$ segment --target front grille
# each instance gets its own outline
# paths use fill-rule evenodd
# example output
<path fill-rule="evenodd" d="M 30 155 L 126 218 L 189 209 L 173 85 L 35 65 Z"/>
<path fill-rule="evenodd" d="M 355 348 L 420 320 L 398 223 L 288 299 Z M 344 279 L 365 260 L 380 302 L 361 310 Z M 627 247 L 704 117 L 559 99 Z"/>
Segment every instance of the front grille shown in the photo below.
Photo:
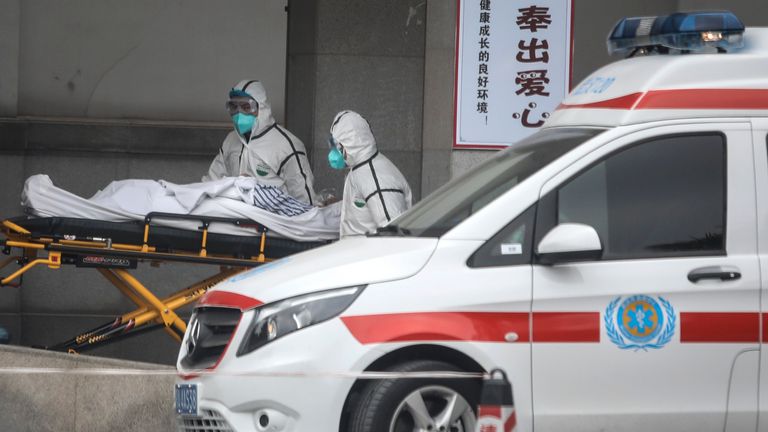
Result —
<path fill-rule="evenodd" d="M 237 309 L 213 307 L 204 307 L 196 310 L 190 321 L 188 338 L 186 344 L 186 356 L 180 361 L 184 369 L 203 369 L 213 367 L 219 360 L 227 346 L 241 318 L 241 311 Z"/>
<path fill-rule="evenodd" d="M 193 417 L 177 416 L 177 432 L 234 432 L 234 430 L 218 411 L 211 409 L 201 409 L 201 415 Z"/>

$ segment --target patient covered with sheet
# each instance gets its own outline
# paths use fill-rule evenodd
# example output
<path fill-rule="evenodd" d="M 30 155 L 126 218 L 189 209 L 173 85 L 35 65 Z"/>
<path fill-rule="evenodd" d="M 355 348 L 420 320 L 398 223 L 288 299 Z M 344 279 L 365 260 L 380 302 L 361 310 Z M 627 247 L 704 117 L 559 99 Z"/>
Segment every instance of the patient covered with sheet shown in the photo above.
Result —
<path fill-rule="evenodd" d="M 39 174 L 27 178 L 22 195 L 22 204 L 31 214 L 41 217 L 65 217 L 120 222 L 143 219 L 148 213 L 158 212 L 253 220 L 267 227 L 271 234 L 299 241 L 314 241 L 334 239 L 338 237 L 340 208 L 336 205 L 317 207 L 306 204 L 288 195 L 277 187 L 261 184 L 254 177 L 228 177 L 213 181 L 180 185 L 162 180 L 126 180 L 114 181 L 88 199 L 83 198 L 55 186 L 47 175 Z M 239 235 L 257 235 L 255 229 L 227 224 L 211 224 L 210 232 Z M 198 223 L 191 221 L 161 221 L 156 223 L 186 229 L 197 229 Z"/>

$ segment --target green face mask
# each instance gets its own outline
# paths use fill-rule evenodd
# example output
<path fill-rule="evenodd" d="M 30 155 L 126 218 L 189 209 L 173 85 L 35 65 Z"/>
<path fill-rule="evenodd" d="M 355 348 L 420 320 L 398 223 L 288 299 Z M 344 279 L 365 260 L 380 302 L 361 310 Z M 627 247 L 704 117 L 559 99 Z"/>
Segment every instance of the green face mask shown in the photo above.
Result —
<path fill-rule="evenodd" d="M 334 147 L 329 151 L 328 156 L 328 161 L 331 168 L 339 170 L 346 168 L 346 163 L 344 160 L 343 154 L 337 149 L 339 148 Z"/>
<path fill-rule="evenodd" d="M 251 115 L 238 112 L 232 116 L 233 123 L 236 129 L 241 135 L 245 135 L 246 133 L 250 133 L 257 124 L 257 117 Z"/>

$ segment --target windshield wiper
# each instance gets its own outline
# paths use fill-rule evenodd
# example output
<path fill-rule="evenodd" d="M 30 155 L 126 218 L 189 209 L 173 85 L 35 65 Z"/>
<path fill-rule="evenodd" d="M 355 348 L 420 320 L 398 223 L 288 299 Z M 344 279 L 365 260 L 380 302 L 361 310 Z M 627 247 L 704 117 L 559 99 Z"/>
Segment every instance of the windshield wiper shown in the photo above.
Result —
<path fill-rule="evenodd" d="M 378 228 L 375 233 L 367 234 L 370 236 L 408 236 L 411 234 L 410 230 L 403 228 L 393 224 Z"/>

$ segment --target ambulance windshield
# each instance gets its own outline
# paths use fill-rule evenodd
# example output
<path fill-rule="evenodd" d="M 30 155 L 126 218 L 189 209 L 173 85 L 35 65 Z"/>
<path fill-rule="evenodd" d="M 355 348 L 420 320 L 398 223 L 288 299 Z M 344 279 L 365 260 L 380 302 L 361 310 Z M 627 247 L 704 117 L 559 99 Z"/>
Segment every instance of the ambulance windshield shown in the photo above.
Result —
<path fill-rule="evenodd" d="M 439 237 L 540 169 L 579 145 L 601 133 L 603 129 L 569 128 L 543 129 L 514 145 L 443 186 L 380 231 L 405 235 L 427 237 Z"/>

